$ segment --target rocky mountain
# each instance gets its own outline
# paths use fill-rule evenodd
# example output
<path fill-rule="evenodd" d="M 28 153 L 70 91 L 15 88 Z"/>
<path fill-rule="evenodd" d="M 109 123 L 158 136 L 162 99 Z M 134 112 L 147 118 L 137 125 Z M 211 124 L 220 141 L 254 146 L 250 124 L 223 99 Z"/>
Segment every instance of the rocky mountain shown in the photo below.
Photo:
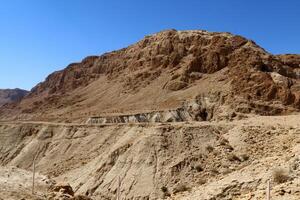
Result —
<path fill-rule="evenodd" d="M 300 96 L 300 55 L 293 54 L 281 55 L 272 55 L 249 39 L 228 33 L 216 33 L 204 31 L 184 31 L 168 30 L 151 35 L 128 47 L 99 56 L 88 57 L 48 76 L 45 81 L 37 85 L 21 100 L 3 105 L 0 109 L 0 125 L 0 199 L 103 199 L 150 200 L 163 199 L 174 200 L 265 199 L 267 183 L 271 182 L 271 200 L 298 200 L 300 196 L 299 184 L 300 178 L 300 126 L 299 122 Z M 33 161 L 36 167 L 36 192 L 32 193 L 31 189 Z"/>
<path fill-rule="evenodd" d="M 5 104 L 8 103 L 15 103 L 21 101 L 23 98 L 25 96 L 30 92 L 25 90 L 19 89 L 7 89 L 1 90 L 0 88 L 0 107 Z"/>
<path fill-rule="evenodd" d="M 300 92 L 299 55 L 273 55 L 267 52 L 252 41 L 229 33 L 214 33 L 203 31 L 185 31 L 167 30 L 146 37 L 142 40 L 126 48 L 99 56 L 93 56 L 85 58 L 79 63 L 70 64 L 66 69 L 54 73 L 48 76 L 45 81 L 34 87 L 28 96 L 19 103 L 1 108 L 1 118 L 16 117 L 27 119 L 50 120 L 62 121 L 67 119 L 73 121 L 84 121 L 90 116 L 115 115 L 133 113 L 140 113 L 173 109 L 181 107 L 183 103 L 189 100 L 194 100 L 198 101 L 201 96 L 206 98 L 206 102 L 201 102 L 202 109 L 211 110 L 207 114 L 218 118 L 225 109 L 234 112 L 245 113 L 276 114 L 291 112 L 300 108 Z M 213 107 L 206 108 L 208 101 L 212 103 Z"/>

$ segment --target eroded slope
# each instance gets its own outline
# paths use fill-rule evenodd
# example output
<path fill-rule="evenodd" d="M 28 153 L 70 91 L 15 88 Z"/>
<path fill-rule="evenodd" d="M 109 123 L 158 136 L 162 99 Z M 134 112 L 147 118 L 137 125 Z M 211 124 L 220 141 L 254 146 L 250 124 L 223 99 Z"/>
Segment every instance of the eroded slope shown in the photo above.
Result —
<path fill-rule="evenodd" d="M 71 125 L 44 123 L 21 123 L 17 124 L 5 123 L 0 126 L 0 135 L 3 145 L 0 149 L 0 164 L 7 166 L 11 165 L 30 170 L 32 157 L 38 152 L 37 167 L 39 173 L 47 175 L 58 181 L 69 182 L 78 194 L 85 194 L 95 199 L 115 199 L 119 178 L 121 183 L 121 196 L 126 199 L 155 199 L 172 198 L 179 199 L 183 198 L 192 199 L 224 199 L 228 198 L 239 199 L 245 198 L 250 193 L 261 197 L 265 188 L 265 182 L 277 167 L 289 171 L 291 184 L 296 187 L 299 170 L 296 163 L 299 155 L 299 116 L 253 118 L 240 121 L 212 123 L 205 122 L 199 123 L 143 124 L 94 126 L 86 125 Z M 290 168 L 294 163 L 296 167 L 291 172 Z M 278 188 L 286 186 L 274 183 Z M 298 193 L 292 193 L 296 199 Z M 190 189 L 192 193 L 183 192 Z M 274 195 L 278 195 L 274 189 Z M 284 195 L 292 195 L 288 193 Z"/>
<path fill-rule="evenodd" d="M 82 62 L 70 64 L 67 68 L 49 75 L 45 81 L 33 88 L 29 96 L 24 99 L 21 103 L 7 106 L 0 110 L 1 119 L 30 119 L 50 121 L 85 121 L 89 117 L 94 116 L 116 114 L 126 114 L 132 112 L 139 113 L 177 108 L 185 101 L 195 98 L 200 95 L 207 96 L 211 93 L 216 94 L 226 100 L 225 104 L 239 112 L 246 113 L 252 112 L 262 114 L 277 114 L 290 112 L 299 109 L 299 67 L 297 55 L 273 56 L 251 41 L 244 38 L 227 33 L 212 33 L 204 31 L 184 31 L 168 30 L 146 37 L 141 41 L 126 48 L 99 56 L 86 57 Z"/>

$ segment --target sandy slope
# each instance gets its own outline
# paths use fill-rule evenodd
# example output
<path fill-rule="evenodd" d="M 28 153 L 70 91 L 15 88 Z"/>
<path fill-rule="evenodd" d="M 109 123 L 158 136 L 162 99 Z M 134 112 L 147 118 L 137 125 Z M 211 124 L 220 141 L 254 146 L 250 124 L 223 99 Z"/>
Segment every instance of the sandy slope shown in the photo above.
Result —
<path fill-rule="evenodd" d="M 181 199 L 252 199 L 263 198 L 267 179 L 272 179 L 272 174 L 275 169 L 280 168 L 287 170 L 291 178 L 287 183 L 279 184 L 272 182 L 274 199 L 299 199 L 298 182 L 299 169 L 297 164 L 300 151 L 300 131 L 299 114 L 287 116 L 259 117 L 255 116 L 237 121 L 151 124 L 92 125 L 40 123 L 0 123 L 0 138 L 3 144 L 0 150 L 0 157 L 1 165 L 8 166 L 16 166 L 30 170 L 32 157 L 38 150 L 37 168 L 39 172 L 59 181 L 69 182 L 78 194 L 88 194 L 95 199 L 114 199 L 119 176 L 121 180 L 121 193 L 124 199 L 160 199 L 164 198 Z M 185 185 L 191 192 L 176 192 L 181 185 Z M 161 189 L 167 187 L 167 192 Z M 246 154 L 249 159 L 244 159 Z M 286 192 L 281 192 L 283 187 Z M 234 154 L 237 158 L 232 158 Z M 295 166 L 291 171 L 291 166 Z"/>

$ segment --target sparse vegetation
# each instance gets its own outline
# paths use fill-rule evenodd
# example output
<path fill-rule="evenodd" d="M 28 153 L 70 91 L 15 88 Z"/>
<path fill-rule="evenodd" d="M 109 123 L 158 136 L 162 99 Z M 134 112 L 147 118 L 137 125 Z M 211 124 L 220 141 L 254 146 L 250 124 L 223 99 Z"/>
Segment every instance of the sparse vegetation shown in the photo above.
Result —
<path fill-rule="evenodd" d="M 224 145 L 223 146 L 228 144 L 228 140 L 224 139 L 223 137 L 220 142 L 220 145 Z"/>
<path fill-rule="evenodd" d="M 174 74 L 171 78 L 171 80 L 175 80 L 175 79 L 179 78 L 180 75 L 178 74 Z"/>
<path fill-rule="evenodd" d="M 223 145 L 226 147 L 224 148 L 230 151 L 233 151 L 234 149 L 231 145 L 227 144 Z"/>
<path fill-rule="evenodd" d="M 220 173 L 219 172 L 217 169 L 213 169 L 212 168 L 211 173 L 215 175 Z"/>
<path fill-rule="evenodd" d="M 273 178 L 274 182 L 280 184 L 285 182 L 289 180 L 290 176 L 289 178 L 288 172 L 283 169 L 277 169 L 273 171 Z"/>
<path fill-rule="evenodd" d="M 300 165 L 300 159 L 298 158 L 296 158 L 296 160 L 295 158 L 291 164 L 291 166 L 290 166 L 292 170 L 296 170 L 299 169 Z"/>
<path fill-rule="evenodd" d="M 283 145 L 282 149 L 285 150 L 289 149 L 288 148 L 288 146 L 284 145 Z"/>
<path fill-rule="evenodd" d="M 173 189 L 173 193 L 175 194 L 181 192 L 189 191 L 191 189 L 185 184 L 179 184 Z"/>
<path fill-rule="evenodd" d="M 230 174 L 232 171 L 232 170 L 227 168 L 221 173 L 224 175 Z"/>
<path fill-rule="evenodd" d="M 220 153 L 218 151 L 214 150 L 213 153 L 214 156 L 218 156 Z"/>
<path fill-rule="evenodd" d="M 235 161 L 239 161 L 240 163 L 241 159 L 239 157 L 232 153 L 227 155 L 228 160 L 234 162 Z"/>
<path fill-rule="evenodd" d="M 206 145 L 206 150 L 210 153 L 215 149 L 210 145 L 208 145 L 207 147 Z"/>
<path fill-rule="evenodd" d="M 171 196 L 171 195 L 167 187 L 166 186 L 162 186 L 161 189 L 161 190 L 163 193 L 164 198 Z"/>
<path fill-rule="evenodd" d="M 161 190 L 163 193 L 167 193 L 168 192 L 168 188 L 165 186 L 163 186 L 162 185 Z"/>
<path fill-rule="evenodd" d="M 198 180 L 198 184 L 201 185 L 205 184 L 207 181 L 207 180 L 203 178 Z"/>
<path fill-rule="evenodd" d="M 246 161 L 249 160 L 249 155 L 245 154 L 243 154 L 239 157 L 241 157 L 242 161 Z"/>
<path fill-rule="evenodd" d="M 199 172 L 203 171 L 203 169 L 201 165 L 199 164 L 195 166 L 196 171 Z"/>

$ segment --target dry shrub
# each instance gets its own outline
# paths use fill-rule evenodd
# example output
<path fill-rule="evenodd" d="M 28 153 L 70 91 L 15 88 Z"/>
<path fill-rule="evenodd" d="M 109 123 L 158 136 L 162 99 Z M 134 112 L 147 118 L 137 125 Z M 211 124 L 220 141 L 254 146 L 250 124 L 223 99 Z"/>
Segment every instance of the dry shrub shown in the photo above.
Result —
<path fill-rule="evenodd" d="M 174 74 L 171 78 L 171 80 L 174 80 L 180 77 L 180 75 L 178 74 Z"/>
<path fill-rule="evenodd" d="M 219 171 L 218 170 L 213 168 L 212 170 L 211 168 L 211 172 L 214 176 L 215 175 L 219 174 Z"/>
<path fill-rule="evenodd" d="M 202 172 L 203 170 L 202 166 L 199 164 L 200 165 L 196 165 L 195 168 L 197 172 Z"/>
<path fill-rule="evenodd" d="M 206 148 L 206 150 L 210 153 L 215 149 L 210 145 L 209 144 Z"/>
<path fill-rule="evenodd" d="M 197 183 L 200 185 L 203 185 L 207 183 L 207 180 L 203 178 L 201 179 L 199 179 Z"/>
<path fill-rule="evenodd" d="M 162 186 L 161 189 L 161 190 L 163 193 L 164 198 L 171 196 L 169 192 L 167 187 L 166 186 Z"/>
<path fill-rule="evenodd" d="M 234 154 L 230 154 L 227 156 L 228 160 L 234 162 L 232 161 L 236 161 L 240 162 L 241 160 L 239 157 Z"/>
<path fill-rule="evenodd" d="M 227 144 L 224 145 L 225 149 L 227 149 L 229 151 L 233 151 L 234 149 L 231 145 Z"/>
<path fill-rule="evenodd" d="M 245 161 L 249 160 L 249 155 L 245 154 L 242 154 L 241 157 L 243 161 Z"/>
<path fill-rule="evenodd" d="M 219 144 L 224 146 L 228 144 L 229 142 L 227 139 L 223 138 L 222 138 L 220 142 L 221 143 Z"/>
<path fill-rule="evenodd" d="M 181 192 L 190 191 L 190 188 L 185 184 L 179 184 L 173 189 L 173 193 L 175 194 Z"/>
<path fill-rule="evenodd" d="M 165 186 L 163 186 L 162 185 L 161 190 L 163 193 L 167 193 L 168 192 L 168 188 Z"/>
<path fill-rule="evenodd" d="M 221 173 L 224 175 L 230 174 L 232 171 L 231 169 L 227 168 Z"/>
<path fill-rule="evenodd" d="M 277 169 L 273 171 L 273 178 L 274 182 L 280 184 L 285 182 L 289 180 L 289 177 L 288 172 L 287 172 L 283 169 Z"/>

